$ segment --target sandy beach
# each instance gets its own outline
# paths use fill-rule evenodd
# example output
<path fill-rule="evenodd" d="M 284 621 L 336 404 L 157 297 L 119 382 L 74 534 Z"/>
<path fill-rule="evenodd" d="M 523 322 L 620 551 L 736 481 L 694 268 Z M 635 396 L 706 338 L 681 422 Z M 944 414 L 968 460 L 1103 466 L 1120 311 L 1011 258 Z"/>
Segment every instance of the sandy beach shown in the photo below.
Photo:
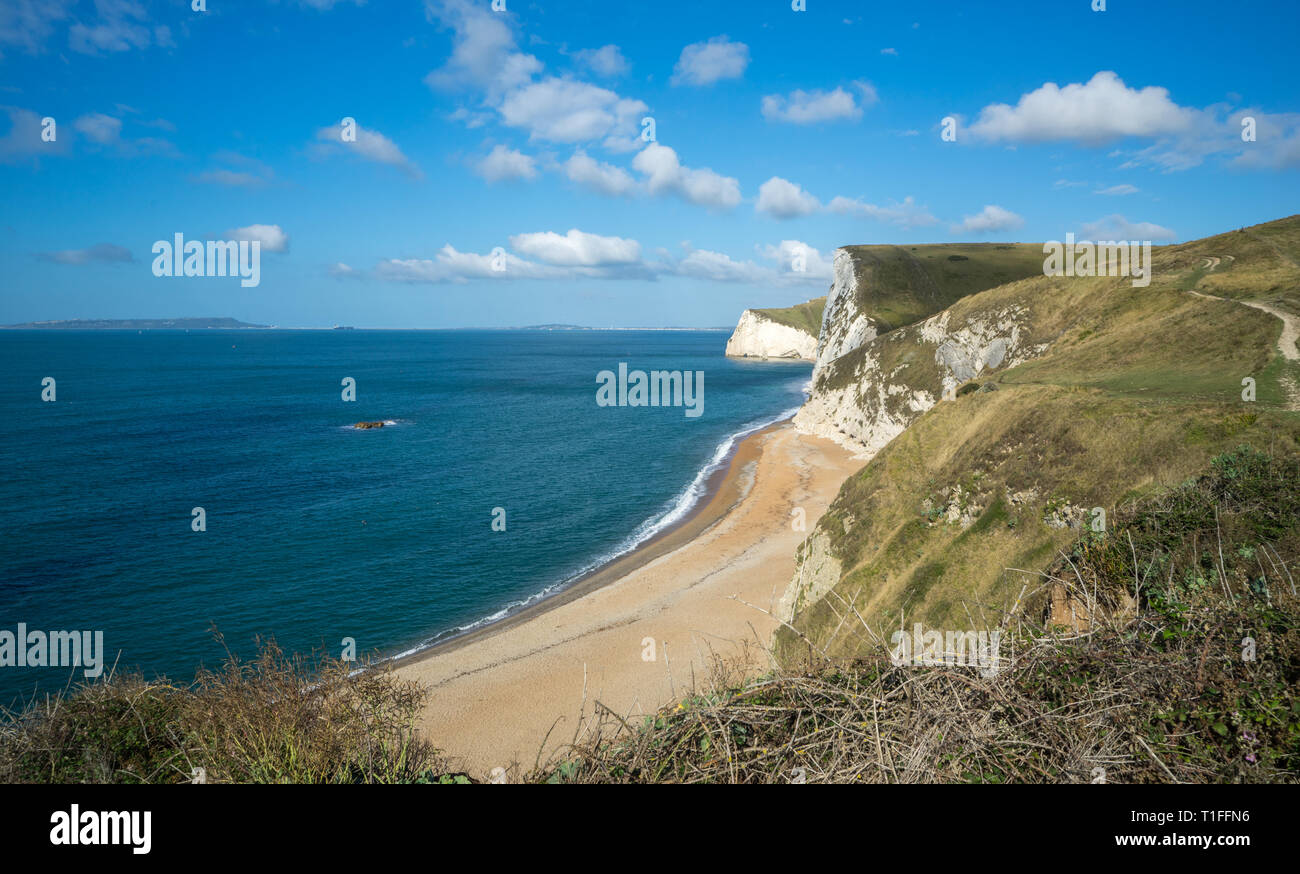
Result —
<path fill-rule="evenodd" d="M 420 722 L 423 733 L 445 753 L 451 766 L 482 778 L 496 767 L 530 770 L 538 759 L 564 750 L 598 702 L 624 717 L 639 718 L 696 687 L 703 688 L 715 655 L 733 661 L 743 658 L 754 673 L 770 666 L 766 649 L 778 622 L 769 615 L 794 573 L 794 551 L 808 532 L 793 530 L 793 509 L 803 508 L 809 532 L 848 476 L 864 463 L 829 441 L 800 434 L 784 422 L 743 440 L 703 508 L 683 525 L 616 562 L 566 592 L 512 618 L 413 657 L 398 665 L 399 674 L 429 687 L 432 695 Z"/>

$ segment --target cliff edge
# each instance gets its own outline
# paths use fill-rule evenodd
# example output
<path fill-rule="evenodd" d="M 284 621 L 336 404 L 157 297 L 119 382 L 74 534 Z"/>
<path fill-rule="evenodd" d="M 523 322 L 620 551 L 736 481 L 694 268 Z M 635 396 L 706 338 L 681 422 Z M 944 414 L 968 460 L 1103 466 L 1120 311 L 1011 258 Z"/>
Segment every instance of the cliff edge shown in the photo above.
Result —
<path fill-rule="evenodd" d="M 743 312 L 736 328 L 727 343 L 725 353 L 729 357 L 751 357 L 767 359 L 815 360 L 822 317 L 826 298 L 822 297 L 792 307 L 781 309 L 750 309 Z"/>

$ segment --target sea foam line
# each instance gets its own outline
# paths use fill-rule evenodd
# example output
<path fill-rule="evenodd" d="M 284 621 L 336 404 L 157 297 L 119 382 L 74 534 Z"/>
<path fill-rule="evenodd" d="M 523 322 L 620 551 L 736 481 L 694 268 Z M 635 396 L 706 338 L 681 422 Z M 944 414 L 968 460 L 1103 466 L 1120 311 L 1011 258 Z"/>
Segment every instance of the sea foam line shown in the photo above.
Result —
<path fill-rule="evenodd" d="M 564 589 L 594 571 L 626 555 L 689 514 L 705 494 L 708 479 L 729 457 L 737 442 L 754 433 L 793 416 L 800 407 L 795 406 L 776 415 L 747 424 L 721 441 L 710 459 L 696 474 L 690 483 L 660 511 L 639 525 L 632 534 L 612 550 L 596 558 L 577 571 L 529 596 L 509 603 L 493 613 L 470 623 L 445 630 L 417 645 L 394 655 L 392 659 L 401 659 L 421 652 L 448 640 L 502 620 Z"/>

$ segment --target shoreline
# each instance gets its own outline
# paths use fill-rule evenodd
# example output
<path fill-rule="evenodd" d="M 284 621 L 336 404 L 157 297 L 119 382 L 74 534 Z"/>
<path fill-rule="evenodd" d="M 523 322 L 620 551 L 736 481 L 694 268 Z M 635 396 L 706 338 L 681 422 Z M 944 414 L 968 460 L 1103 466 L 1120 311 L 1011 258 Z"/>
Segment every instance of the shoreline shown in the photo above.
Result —
<path fill-rule="evenodd" d="M 629 573 L 705 531 L 723 517 L 730 508 L 744 496 L 737 493 L 727 506 L 718 505 L 718 499 L 736 490 L 732 470 L 741 453 L 754 454 L 753 446 L 746 450 L 746 444 L 772 429 L 792 424 L 795 414 L 791 413 L 766 425 L 759 425 L 748 431 L 742 429 L 731 436 L 732 446 L 724 456 L 711 464 L 716 465 L 705 479 L 699 496 L 684 515 L 639 543 L 575 575 L 570 582 L 557 584 L 562 587 L 502 617 L 465 630 L 436 641 L 384 658 L 381 662 L 400 667 L 441 652 L 445 652 L 507 628 L 581 597 Z M 677 533 L 689 528 L 690 535 L 673 538 Z"/>
<path fill-rule="evenodd" d="M 455 650 L 539 617 L 545 613 L 581 598 L 634 572 L 657 558 L 674 550 L 696 538 L 721 521 L 732 508 L 743 499 L 739 467 L 758 458 L 759 437 L 775 429 L 790 425 L 793 420 L 792 415 L 762 427 L 739 439 L 706 480 L 701 496 L 683 517 L 629 550 L 579 575 L 563 588 L 502 618 L 468 630 L 408 653 L 387 659 L 396 669 Z"/>
<path fill-rule="evenodd" d="M 746 671 L 766 668 L 771 635 L 779 625 L 772 613 L 793 576 L 795 551 L 847 479 L 865 463 L 828 440 L 798 433 L 787 418 L 738 439 L 729 459 L 709 476 L 708 490 L 685 519 L 558 593 L 501 620 L 393 661 L 396 672 L 432 691 L 418 726 L 455 766 L 480 776 L 497 767 L 531 768 L 535 755 L 557 755 L 589 725 L 596 707 L 633 718 L 651 712 L 708 679 L 717 662 Z M 794 506 L 806 510 L 806 531 L 794 530 L 790 520 Z"/>

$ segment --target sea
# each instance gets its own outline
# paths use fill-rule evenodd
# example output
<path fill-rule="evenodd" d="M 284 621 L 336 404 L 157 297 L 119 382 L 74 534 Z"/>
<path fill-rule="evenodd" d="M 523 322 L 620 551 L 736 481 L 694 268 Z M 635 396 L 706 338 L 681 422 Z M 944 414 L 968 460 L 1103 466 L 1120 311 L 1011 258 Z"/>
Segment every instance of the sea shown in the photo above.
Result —
<path fill-rule="evenodd" d="M 0 437 L 0 704 L 10 707 L 84 679 L 84 669 L 18 664 L 2 652 L 4 632 L 102 631 L 104 671 L 136 671 L 188 683 L 197 666 L 218 667 L 226 646 L 244 658 L 269 637 L 289 652 L 342 654 L 348 638 L 361 658 L 412 654 L 534 604 L 687 518 L 705 495 L 706 483 L 744 435 L 792 415 L 806 395 L 809 364 L 726 359 L 726 331 L 601 330 L 239 330 L 174 331 L 0 331 Z M 703 373 L 700 416 L 681 406 L 598 405 L 599 373 L 627 369 Z M 384 421 L 383 428 L 356 429 L 360 421 Z"/>

